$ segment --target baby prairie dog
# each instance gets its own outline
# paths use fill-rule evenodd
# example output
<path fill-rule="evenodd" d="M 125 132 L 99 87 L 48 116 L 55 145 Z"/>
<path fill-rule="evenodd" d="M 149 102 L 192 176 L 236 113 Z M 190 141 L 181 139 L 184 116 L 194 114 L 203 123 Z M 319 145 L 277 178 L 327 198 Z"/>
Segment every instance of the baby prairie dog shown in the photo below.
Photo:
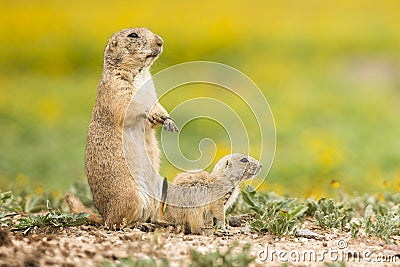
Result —
<path fill-rule="evenodd" d="M 131 28 L 115 33 L 109 40 L 104 53 L 103 71 L 98 85 L 96 100 L 89 125 L 86 149 L 86 173 L 93 196 L 94 204 L 102 217 L 91 221 L 102 222 L 109 226 L 118 227 L 128 224 L 145 221 L 149 219 L 156 220 L 158 208 L 158 200 L 161 196 L 162 180 L 158 175 L 159 165 L 159 149 L 156 137 L 155 127 L 162 124 L 165 130 L 172 131 L 179 131 L 167 112 L 158 102 L 156 93 L 149 69 L 162 51 L 163 40 L 157 35 L 145 28 Z M 71 194 L 66 194 L 65 199 L 73 213 L 85 211 L 79 200 Z"/>
<path fill-rule="evenodd" d="M 262 166 L 260 162 L 248 155 L 236 153 L 224 157 L 217 162 L 210 175 L 207 171 L 192 171 L 179 174 L 172 183 L 167 194 L 167 198 L 164 216 L 166 220 L 188 230 L 194 234 L 200 234 L 203 229 L 213 224 L 213 218 L 222 225 L 222 229 L 225 229 L 225 212 L 236 200 L 240 192 L 239 185 L 240 182 L 255 176 L 260 170 Z"/>

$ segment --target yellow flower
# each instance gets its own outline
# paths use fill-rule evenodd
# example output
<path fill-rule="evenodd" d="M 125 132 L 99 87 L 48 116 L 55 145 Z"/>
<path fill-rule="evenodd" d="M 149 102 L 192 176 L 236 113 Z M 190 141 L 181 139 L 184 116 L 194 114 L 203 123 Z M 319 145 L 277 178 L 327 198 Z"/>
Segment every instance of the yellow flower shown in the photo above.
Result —
<path fill-rule="evenodd" d="M 331 184 L 331 187 L 336 189 L 340 187 L 340 185 L 339 181 L 335 180 L 332 180 L 330 184 Z"/>
<path fill-rule="evenodd" d="M 377 193 L 377 197 L 379 201 L 384 202 L 385 202 L 385 198 L 382 193 L 378 192 L 380 193 Z"/>
<path fill-rule="evenodd" d="M 389 181 L 385 181 L 387 180 L 383 181 L 383 186 L 386 188 L 390 188 L 391 186 L 391 182 Z"/>
<path fill-rule="evenodd" d="M 37 187 L 36 185 L 35 191 L 38 195 L 42 195 L 44 193 L 44 189 L 43 186 L 39 185 Z"/>

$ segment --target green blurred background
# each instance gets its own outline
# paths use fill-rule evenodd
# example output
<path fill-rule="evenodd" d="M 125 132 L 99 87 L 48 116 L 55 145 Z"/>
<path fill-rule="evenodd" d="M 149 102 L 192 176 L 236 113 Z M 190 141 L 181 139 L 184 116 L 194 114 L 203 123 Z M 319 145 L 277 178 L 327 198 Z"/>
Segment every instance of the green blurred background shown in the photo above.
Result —
<path fill-rule="evenodd" d="M 274 115 L 277 132 L 277 148 L 274 164 L 262 189 L 295 196 L 312 196 L 332 195 L 338 190 L 349 193 L 400 191 L 400 15 L 400 2 L 396 0 L 374 1 L 359 0 L 249 1 L 93 1 L 9 1 L 1 0 L 0 34 L 0 190 L 29 185 L 39 191 L 44 188 L 62 193 L 75 181 L 84 178 L 84 150 L 88 123 L 102 66 L 103 50 L 112 33 L 128 27 L 147 27 L 164 38 L 164 52 L 153 67 L 153 73 L 177 63 L 196 60 L 216 61 L 235 67 L 249 76 L 261 89 L 268 100 Z M 170 178 L 178 172 L 163 159 L 161 174 Z M 222 144 L 217 155 L 223 155 L 227 148 Z M 161 101 L 169 109 L 169 103 Z M 186 138 L 189 147 L 191 139 Z"/>

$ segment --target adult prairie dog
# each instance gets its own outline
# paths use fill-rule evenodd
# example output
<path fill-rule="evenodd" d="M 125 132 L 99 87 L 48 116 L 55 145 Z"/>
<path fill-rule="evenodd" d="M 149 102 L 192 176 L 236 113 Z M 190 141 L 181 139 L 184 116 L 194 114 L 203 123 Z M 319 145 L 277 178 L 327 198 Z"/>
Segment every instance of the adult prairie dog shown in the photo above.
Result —
<path fill-rule="evenodd" d="M 260 162 L 248 155 L 236 153 L 224 157 L 218 161 L 210 175 L 207 171 L 191 171 L 179 174 L 172 183 L 168 191 L 166 204 L 164 214 L 165 220 L 189 230 L 192 234 L 197 234 L 201 233 L 202 229 L 211 225 L 214 218 L 222 224 L 222 228 L 225 229 L 225 212 L 235 201 L 239 194 L 239 183 L 256 175 L 260 170 L 262 166 Z"/>
<path fill-rule="evenodd" d="M 162 51 L 163 40 L 146 28 L 134 28 L 123 30 L 114 34 L 109 40 L 104 53 L 103 71 L 99 82 L 95 105 L 93 109 L 88 131 L 86 150 L 86 173 L 93 196 L 94 203 L 106 225 L 110 227 L 118 227 L 136 222 L 141 222 L 151 219 L 156 220 L 158 208 L 158 201 L 161 197 L 162 179 L 158 176 L 159 164 L 159 150 L 154 127 L 162 124 L 167 131 L 178 131 L 177 127 L 166 111 L 158 102 L 156 92 L 150 75 L 149 68 Z M 80 207 L 78 200 L 66 195 L 65 199 L 73 212 L 81 212 L 75 207 Z"/>

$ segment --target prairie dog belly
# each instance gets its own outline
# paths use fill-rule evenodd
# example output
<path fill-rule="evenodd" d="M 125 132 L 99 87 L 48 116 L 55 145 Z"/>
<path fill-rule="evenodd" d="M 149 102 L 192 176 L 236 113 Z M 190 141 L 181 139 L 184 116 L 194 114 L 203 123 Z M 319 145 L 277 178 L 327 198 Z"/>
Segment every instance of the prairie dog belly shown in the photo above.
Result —
<path fill-rule="evenodd" d="M 161 194 L 162 178 L 159 177 L 158 170 L 159 150 L 155 130 L 150 127 L 147 118 L 152 106 L 157 103 L 157 98 L 155 89 L 149 72 L 147 71 L 142 75 L 138 75 L 134 82 L 134 86 L 141 86 L 135 95 L 133 96 L 125 117 L 123 132 L 124 153 L 129 169 L 139 186 L 139 194 L 144 204 L 144 209 L 149 210 L 150 208 L 151 198 L 161 199 Z"/>
<path fill-rule="evenodd" d="M 149 113 L 151 109 L 158 101 L 154 83 L 149 72 L 150 71 L 145 71 L 139 75 L 134 79 L 133 83 L 134 87 L 138 89 L 138 90 L 132 97 L 132 102 L 134 103 L 138 103 L 142 104 L 147 108 L 148 108 L 147 112 Z"/>

